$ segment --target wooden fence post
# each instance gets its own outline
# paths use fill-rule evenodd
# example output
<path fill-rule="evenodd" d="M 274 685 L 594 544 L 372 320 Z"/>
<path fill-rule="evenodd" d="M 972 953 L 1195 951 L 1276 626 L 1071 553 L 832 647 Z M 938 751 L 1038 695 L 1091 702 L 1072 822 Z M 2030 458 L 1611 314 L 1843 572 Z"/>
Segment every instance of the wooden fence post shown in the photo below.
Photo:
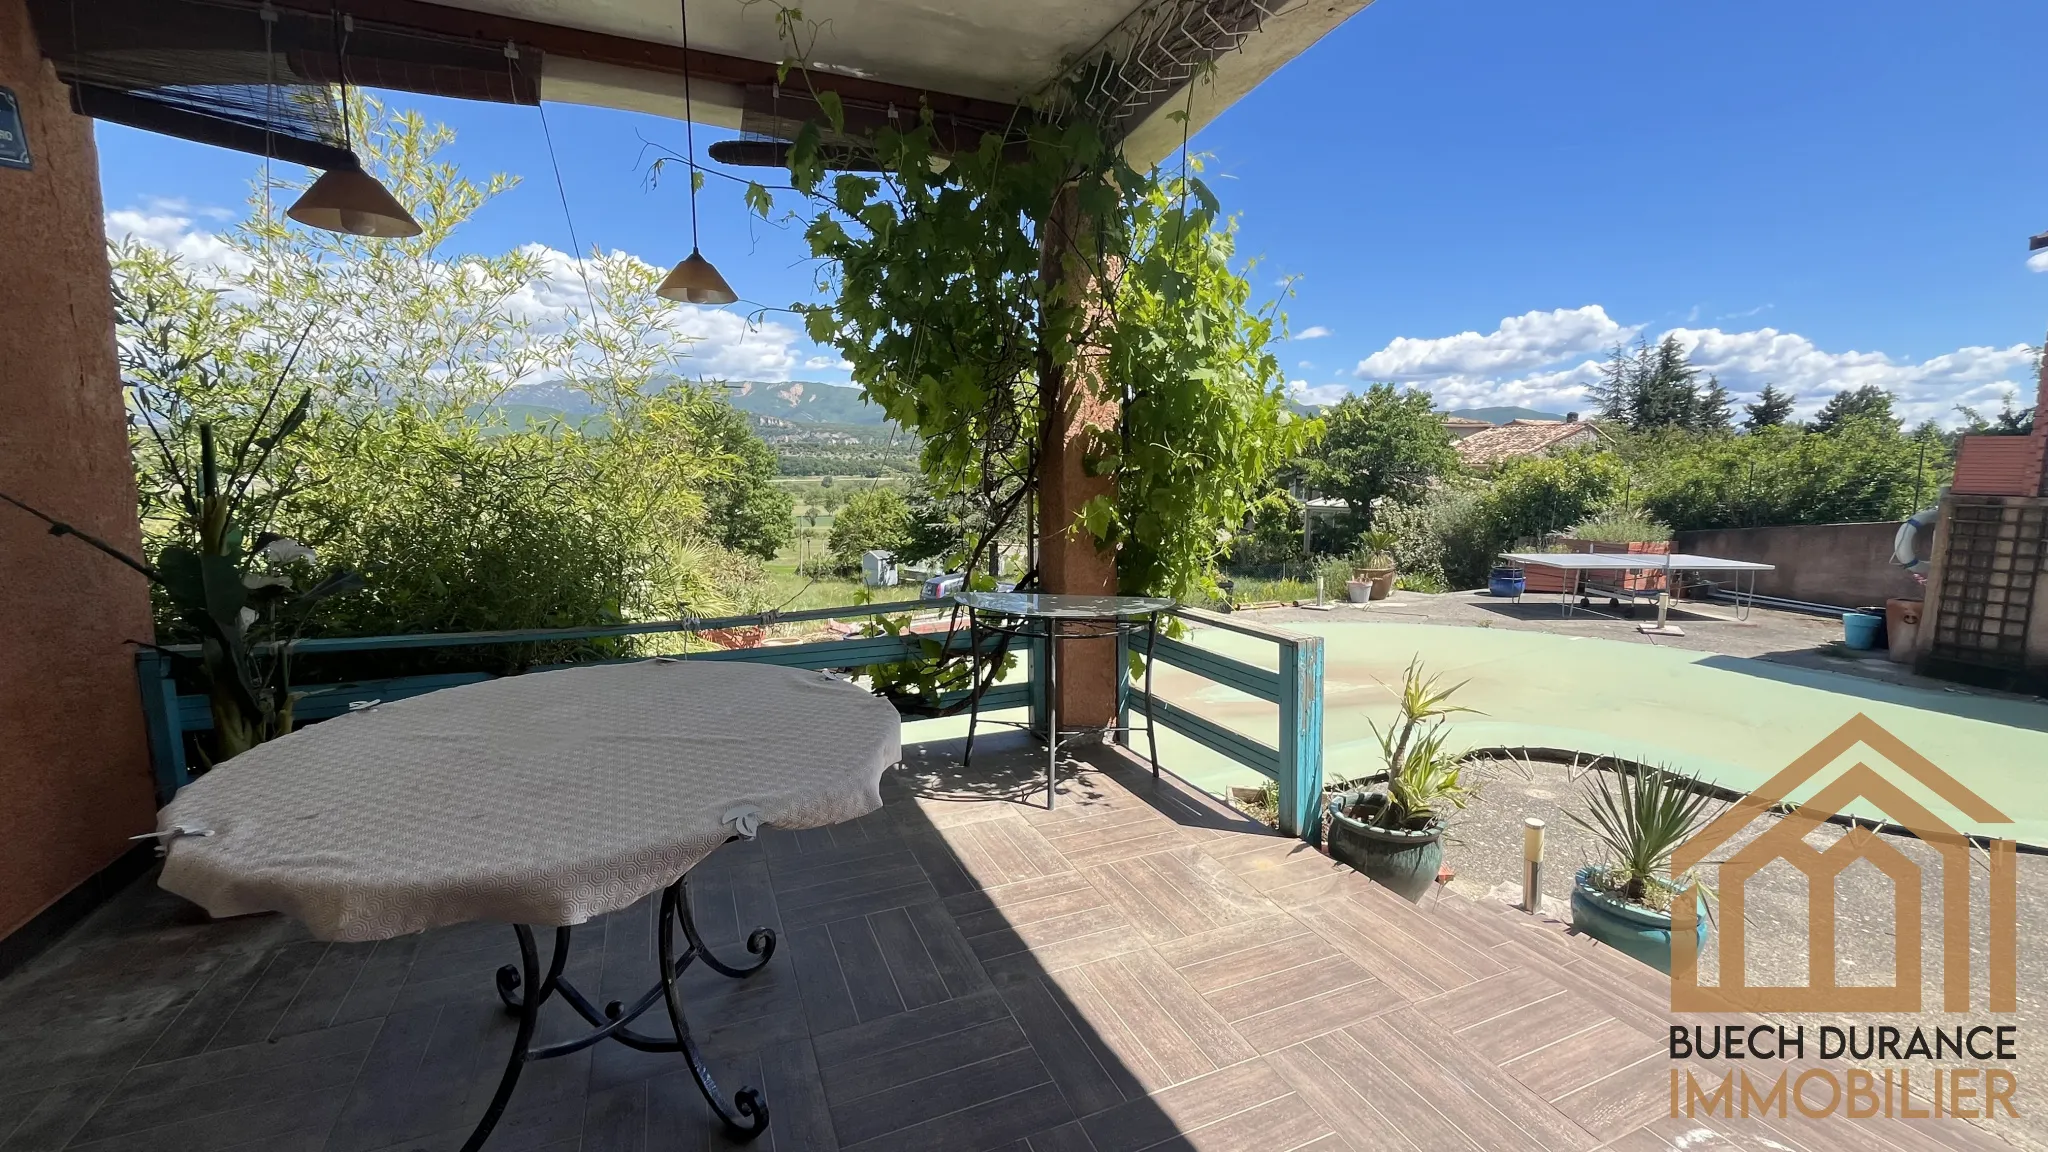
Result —
<path fill-rule="evenodd" d="M 1278 775 L 1280 831 L 1313 844 L 1320 842 L 1323 780 L 1322 730 L 1324 663 L 1324 639 L 1306 635 L 1283 642 L 1280 649 L 1279 753 L 1281 770 Z"/>
<path fill-rule="evenodd" d="M 152 769 L 156 785 L 156 797 L 159 808 L 169 802 L 190 780 L 183 742 L 183 734 L 176 682 L 172 674 L 170 660 L 161 653 L 146 650 L 136 653 L 136 663 Z"/>

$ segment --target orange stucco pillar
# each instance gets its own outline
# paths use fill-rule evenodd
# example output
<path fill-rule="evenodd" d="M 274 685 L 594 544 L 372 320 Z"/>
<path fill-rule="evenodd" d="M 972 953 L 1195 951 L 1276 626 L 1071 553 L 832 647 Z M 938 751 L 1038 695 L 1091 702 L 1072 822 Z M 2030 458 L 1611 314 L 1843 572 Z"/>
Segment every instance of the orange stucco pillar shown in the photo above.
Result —
<path fill-rule="evenodd" d="M 1044 588 L 1053 594 L 1108 595 L 1117 592 L 1115 556 L 1076 524 L 1080 508 L 1096 495 L 1112 491 L 1114 476 L 1093 474 L 1088 462 L 1106 437 L 1115 436 L 1120 410 L 1105 381 L 1106 352 L 1084 336 L 1064 364 L 1048 358 L 1040 372 L 1049 402 L 1040 455 L 1040 562 Z M 1114 640 L 1063 640 L 1059 653 L 1061 690 L 1058 704 L 1061 727 L 1107 726 L 1114 723 L 1117 676 Z M 1042 277 L 1090 318 L 1101 315 L 1101 285 L 1091 264 L 1076 254 L 1091 251 L 1094 236 L 1076 207 L 1072 187 L 1059 194 L 1044 231 Z"/>
<path fill-rule="evenodd" d="M 153 826 L 153 793 L 131 641 L 152 639 L 148 588 L 141 576 L 72 539 L 51 537 L 42 524 L 11 506 L 0 505 L 0 879 L 0 940 L 5 938 L 125 854 L 126 838 Z M 0 490 L 134 553 L 140 548 L 137 502 L 119 381 L 97 158 L 91 121 L 71 113 L 66 90 L 40 53 L 24 0 L 0 0 L 0 83 L 19 101 L 32 169 L 0 168 Z"/>

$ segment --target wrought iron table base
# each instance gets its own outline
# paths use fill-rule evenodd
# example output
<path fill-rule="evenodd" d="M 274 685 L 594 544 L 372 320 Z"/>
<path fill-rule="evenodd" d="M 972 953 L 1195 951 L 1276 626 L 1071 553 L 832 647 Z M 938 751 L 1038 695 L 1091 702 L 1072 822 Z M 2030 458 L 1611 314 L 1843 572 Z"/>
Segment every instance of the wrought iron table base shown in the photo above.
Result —
<path fill-rule="evenodd" d="M 681 1052 L 708 1104 L 735 1140 L 747 1141 L 759 1136 L 769 1124 L 769 1110 L 758 1089 L 743 1087 L 727 1103 L 689 1031 L 677 982 L 683 971 L 696 959 L 729 978 L 745 978 L 767 966 L 778 942 L 774 929 L 757 928 L 747 937 L 747 951 L 758 959 L 743 967 L 730 966 L 708 951 L 695 926 L 688 899 L 687 874 L 662 890 L 658 936 L 659 981 L 630 1005 L 613 1000 L 600 1011 L 563 974 L 570 946 L 571 928 L 556 927 L 553 951 L 543 974 L 532 928 L 514 924 L 520 950 L 520 964 L 500 967 L 496 974 L 497 993 L 519 1022 L 513 1050 L 502 1079 L 480 1122 L 462 1147 L 462 1152 L 479 1152 L 507 1108 L 525 1064 L 570 1054 L 611 1039 L 643 1052 Z M 541 1007 L 556 994 L 595 1030 L 571 1039 L 537 1047 L 532 1044 Z M 629 1026 L 658 1000 L 665 1003 L 673 1039 L 637 1031 Z M 675 954 L 675 930 L 680 925 L 688 946 L 680 957 Z"/>
<path fill-rule="evenodd" d="M 1058 754 L 1062 741 L 1058 713 L 1059 666 L 1058 649 L 1062 640 L 1104 640 L 1124 638 L 1137 629 L 1138 619 L 1113 618 L 1069 620 L 1046 618 L 1042 634 L 1023 623 L 984 624 L 977 609 L 969 608 L 970 654 L 972 665 L 969 727 L 963 757 L 963 767 L 971 765 L 984 687 L 980 671 L 982 633 L 1045 639 L 1045 737 L 1047 745 L 1046 785 L 1048 811 L 1055 807 Z M 1150 765 L 1155 781 L 1160 775 L 1152 691 L 1153 655 L 1159 612 L 1144 614 L 1145 649 L 1144 672 L 1144 713 Z M 1098 729 L 1070 729 L 1070 737 L 1086 732 L 1108 731 L 1116 734 L 1120 743 L 1126 743 L 1135 728 L 1121 723 Z M 987 721 L 1029 728 L 1033 725 L 1011 721 Z"/>

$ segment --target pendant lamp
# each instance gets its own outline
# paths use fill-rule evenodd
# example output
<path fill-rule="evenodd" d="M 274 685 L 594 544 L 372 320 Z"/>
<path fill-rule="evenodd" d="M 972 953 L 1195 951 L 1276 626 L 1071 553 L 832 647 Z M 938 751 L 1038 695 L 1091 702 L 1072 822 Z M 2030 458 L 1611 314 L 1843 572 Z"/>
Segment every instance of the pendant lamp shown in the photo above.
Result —
<path fill-rule="evenodd" d="M 287 217 L 307 226 L 345 234 L 381 238 L 402 238 L 420 235 L 422 228 L 404 207 L 382 184 L 362 170 L 359 163 L 325 171 L 286 212 Z M 338 11 L 334 12 L 337 71 L 341 96 L 341 116 L 345 145 L 349 145 L 350 121 L 344 33 L 352 30 L 352 18 Z"/>
<path fill-rule="evenodd" d="M 713 265 L 702 256 L 698 243 L 698 221 L 696 203 L 697 173 L 695 159 L 687 19 L 687 0 L 680 0 L 683 48 L 683 78 L 685 89 L 686 146 L 690 170 L 689 193 L 692 233 L 692 253 L 671 270 L 657 289 L 657 295 L 663 299 L 694 304 L 721 305 L 737 302 L 737 295 Z"/>

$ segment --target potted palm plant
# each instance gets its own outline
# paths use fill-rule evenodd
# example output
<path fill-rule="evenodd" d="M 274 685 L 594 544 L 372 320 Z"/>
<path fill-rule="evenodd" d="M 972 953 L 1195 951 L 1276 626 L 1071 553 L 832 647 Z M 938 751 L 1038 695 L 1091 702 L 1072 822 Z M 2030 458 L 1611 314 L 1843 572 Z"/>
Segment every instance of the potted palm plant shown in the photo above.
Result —
<path fill-rule="evenodd" d="M 1697 941 L 1703 947 L 1707 937 L 1711 892 L 1695 871 L 1675 878 L 1669 874 L 1673 852 L 1706 822 L 1710 799 L 1694 779 L 1661 767 L 1595 773 L 1583 791 L 1584 812 L 1567 812 L 1568 817 L 1593 835 L 1607 858 L 1577 870 L 1571 899 L 1574 926 L 1597 940 L 1669 973 L 1671 964 L 1671 907 L 1674 900 L 1688 897 L 1698 901 Z"/>
<path fill-rule="evenodd" d="M 1353 575 L 1348 585 L 1353 602 L 1384 599 L 1390 594 L 1396 573 L 1396 560 L 1392 553 L 1397 540 L 1393 532 L 1382 529 L 1373 529 L 1362 533 L 1352 555 Z M 1366 597 L 1360 597 L 1356 585 L 1366 585 Z"/>
<path fill-rule="evenodd" d="M 1406 668 L 1398 719 L 1383 732 L 1376 727 L 1384 768 L 1366 781 L 1384 780 L 1384 791 L 1363 787 L 1335 792 L 1328 800 L 1330 827 L 1327 841 L 1331 856 L 1411 901 L 1419 901 L 1438 876 L 1443 856 L 1442 839 L 1451 813 L 1464 808 L 1477 790 L 1463 782 L 1461 763 L 1464 753 L 1446 749 L 1445 716 L 1473 710 L 1448 703 L 1460 686 L 1441 687 L 1440 676 L 1429 676 L 1417 659 Z"/>

